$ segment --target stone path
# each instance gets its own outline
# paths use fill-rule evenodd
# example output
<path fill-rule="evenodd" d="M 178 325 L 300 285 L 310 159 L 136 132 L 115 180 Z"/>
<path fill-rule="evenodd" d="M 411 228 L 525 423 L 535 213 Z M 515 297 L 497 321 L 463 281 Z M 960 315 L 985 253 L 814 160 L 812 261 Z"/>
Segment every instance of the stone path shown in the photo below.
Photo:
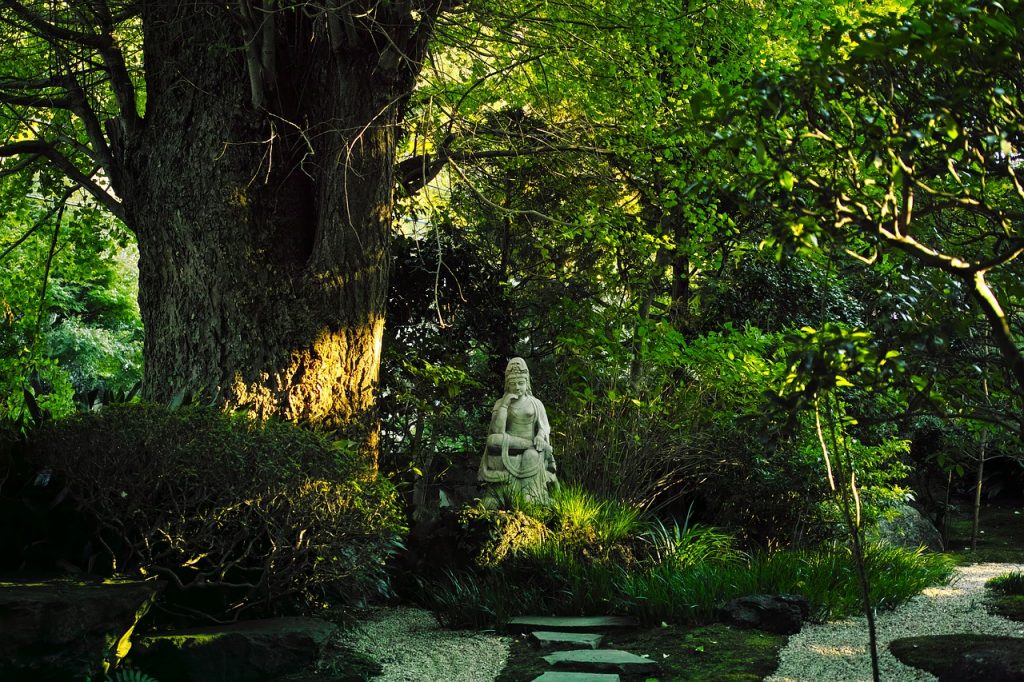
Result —
<path fill-rule="evenodd" d="M 602 633 L 614 629 L 635 627 L 635 623 L 627 619 L 616 617 L 584 617 L 568 618 L 546 617 L 519 617 L 509 622 L 507 626 L 511 632 L 530 632 L 531 638 L 541 646 L 551 646 L 576 645 L 580 647 L 556 652 L 542 658 L 554 668 L 535 678 L 532 682 L 621 682 L 619 673 L 628 674 L 657 675 L 660 671 L 660 666 L 652 660 L 623 650 L 598 648 L 602 638 Z"/>

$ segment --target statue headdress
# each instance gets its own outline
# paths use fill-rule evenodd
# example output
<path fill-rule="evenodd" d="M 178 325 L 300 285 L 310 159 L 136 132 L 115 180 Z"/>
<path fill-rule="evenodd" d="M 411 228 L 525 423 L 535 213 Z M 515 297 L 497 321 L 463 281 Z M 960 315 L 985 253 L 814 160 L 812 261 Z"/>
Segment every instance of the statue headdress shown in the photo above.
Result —
<path fill-rule="evenodd" d="M 513 357 L 508 363 L 505 372 L 505 376 L 506 380 L 513 377 L 524 376 L 528 379 L 529 377 L 529 371 L 524 359 L 520 357 Z"/>
<path fill-rule="evenodd" d="M 505 385 L 507 386 L 510 380 L 517 378 L 525 378 L 527 382 L 527 394 L 532 396 L 532 391 L 530 385 L 530 374 L 526 363 L 524 359 L 520 357 L 515 357 L 510 359 L 506 367 L 505 374 Z"/>

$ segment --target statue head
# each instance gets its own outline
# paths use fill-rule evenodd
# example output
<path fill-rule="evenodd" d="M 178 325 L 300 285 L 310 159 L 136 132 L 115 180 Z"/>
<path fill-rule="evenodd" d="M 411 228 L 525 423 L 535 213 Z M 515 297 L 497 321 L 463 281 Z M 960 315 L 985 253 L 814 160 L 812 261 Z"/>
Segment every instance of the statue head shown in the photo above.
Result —
<path fill-rule="evenodd" d="M 523 391 L 525 395 L 532 395 L 529 371 L 524 359 L 520 357 L 514 357 L 508 363 L 505 372 L 505 393 L 511 392 L 516 393 L 521 392 L 516 390 L 516 385 L 525 382 Z"/>

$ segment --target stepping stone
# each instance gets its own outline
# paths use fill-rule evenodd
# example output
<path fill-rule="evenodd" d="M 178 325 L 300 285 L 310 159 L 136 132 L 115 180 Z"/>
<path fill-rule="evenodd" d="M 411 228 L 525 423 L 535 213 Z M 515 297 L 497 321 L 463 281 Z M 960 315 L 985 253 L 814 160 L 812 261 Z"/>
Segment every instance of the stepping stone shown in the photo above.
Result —
<path fill-rule="evenodd" d="M 597 649 L 604 635 L 591 633 L 543 631 L 538 631 L 531 633 L 532 640 L 541 647 L 549 647 L 561 645 L 570 645 L 575 648 L 589 647 L 591 649 Z"/>
<path fill-rule="evenodd" d="M 536 630 L 568 632 L 589 632 L 620 628 L 628 628 L 637 626 L 635 622 L 627 618 L 608 616 L 584 617 L 553 617 L 525 616 L 511 619 L 506 625 L 507 630 L 511 632 L 524 632 Z"/>
<path fill-rule="evenodd" d="M 543 658 L 553 667 L 570 668 L 578 671 L 597 672 L 618 672 L 630 674 L 658 674 L 660 670 L 660 665 L 654 661 L 622 650 L 606 649 L 602 650 L 576 650 L 557 652 Z"/>
<path fill-rule="evenodd" d="M 618 674 L 596 673 L 576 672 L 554 671 L 548 671 L 536 678 L 531 682 L 620 682 L 620 677 Z"/>

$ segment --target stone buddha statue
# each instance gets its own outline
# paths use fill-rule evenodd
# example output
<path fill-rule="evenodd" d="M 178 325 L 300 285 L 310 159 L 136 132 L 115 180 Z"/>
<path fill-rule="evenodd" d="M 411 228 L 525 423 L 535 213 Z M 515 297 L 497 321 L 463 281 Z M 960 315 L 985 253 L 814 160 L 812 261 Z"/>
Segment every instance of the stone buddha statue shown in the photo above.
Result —
<path fill-rule="evenodd" d="M 504 394 L 494 405 L 486 444 L 478 472 L 478 481 L 486 487 L 508 485 L 522 491 L 527 500 L 542 504 L 549 504 L 548 484 L 552 483 L 557 486 L 556 467 L 549 441 L 550 427 L 544 405 L 532 395 L 529 372 L 525 360 L 517 357 L 510 360 L 506 368 Z M 485 494 L 485 502 L 490 496 Z"/>

